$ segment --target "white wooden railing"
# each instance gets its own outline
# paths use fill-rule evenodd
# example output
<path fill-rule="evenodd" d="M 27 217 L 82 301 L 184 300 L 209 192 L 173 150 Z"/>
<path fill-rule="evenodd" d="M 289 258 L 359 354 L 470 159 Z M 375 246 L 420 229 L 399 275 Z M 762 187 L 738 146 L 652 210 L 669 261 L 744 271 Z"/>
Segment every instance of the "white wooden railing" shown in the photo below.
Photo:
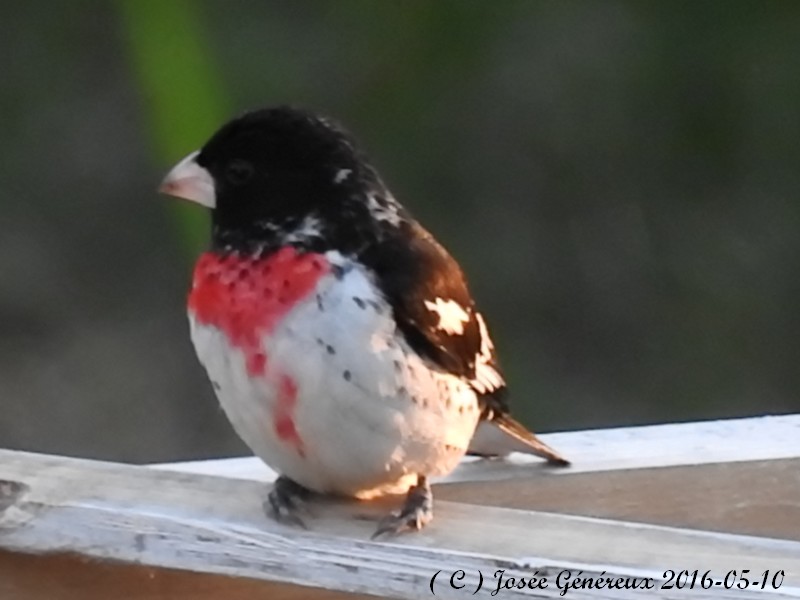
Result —
<path fill-rule="evenodd" d="M 328 501 L 314 505 L 309 531 L 287 528 L 265 518 L 261 506 L 272 473 L 255 458 L 225 459 L 144 467 L 0 450 L 0 600 L 96 598 L 345 598 L 357 593 L 394 598 L 468 598 L 482 584 L 475 597 L 491 597 L 499 582 L 526 582 L 526 588 L 503 588 L 493 597 L 590 598 L 800 598 L 800 415 L 795 415 L 542 435 L 543 439 L 575 462 L 570 469 L 552 469 L 537 460 L 515 455 L 505 460 L 468 460 L 435 487 L 435 521 L 424 531 L 388 540 L 369 541 L 377 518 L 389 510 L 389 504 Z"/>

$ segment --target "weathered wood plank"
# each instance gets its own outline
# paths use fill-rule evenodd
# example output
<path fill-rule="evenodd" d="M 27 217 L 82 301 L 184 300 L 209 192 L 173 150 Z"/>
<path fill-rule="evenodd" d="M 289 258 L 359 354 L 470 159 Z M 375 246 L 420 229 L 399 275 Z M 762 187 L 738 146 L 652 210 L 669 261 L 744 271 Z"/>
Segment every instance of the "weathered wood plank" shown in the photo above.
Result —
<path fill-rule="evenodd" d="M 149 566 L 100 561 L 75 555 L 31 555 L 0 551 L 0 599 L 7 600 L 248 600 L 378 600 L 373 596 L 362 596 L 253 579 L 153 567 Z"/>
<path fill-rule="evenodd" d="M 501 461 L 490 461 L 467 457 L 453 473 L 435 481 L 441 483 L 514 480 L 531 474 L 532 470 L 546 476 L 567 477 L 585 473 L 722 463 L 800 458 L 800 415 L 786 415 L 687 423 L 669 424 L 560 433 L 542 434 L 541 439 L 574 462 L 569 469 L 552 469 L 537 458 L 515 454 Z M 275 473 L 255 457 L 234 458 L 153 465 L 158 468 L 261 481 L 273 481 Z"/>
<path fill-rule="evenodd" d="M 472 504 L 561 513 L 739 534 L 800 540 L 800 459 L 743 462 L 583 473 L 568 477 L 523 477 L 500 481 L 445 484 L 433 487 L 436 500 L 447 500 Z"/>
<path fill-rule="evenodd" d="M 310 533 L 286 528 L 264 518 L 260 508 L 265 486 L 252 482 L 0 450 L 0 479 L 16 483 L 3 486 L 7 500 L 0 502 L 0 548 L 21 552 L 70 552 L 95 558 L 268 580 L 400 598 L 416 598 L 429 594 L 430 577 L 439 569 L 447 574 L 463 568 L 468 589 L 474 589 L 480 570 L 489 579 L 497 569 L 505 569 L 507 575 L 528 576 L 537 569 L 553 578 L 561 569 L 580 569 L 587 573 L 660 578 L 665 569 L 711 570 L 718 578 L 732 569 L 785 570 L 785 582 L 774 598 L 800 598 L 800 543 L 769 539 L 691 531 L 586 518 L 439 502 L 436 521 L 423 532 L 380 543 L 367 540 L 375 524 L 371 521 L 387 509 L 387 504 L 326 503 L 317 507 Z M 659 590 L 658 597 L 675 598 L 753 598 L 765 595 L 757 590 Z M 632 598 L 647 593 L 640 590 L 577 590 L 568 591 L 571 598 Z M 553 583 L 545 590 L 507 590 L 504 596 L 561 597 Z M 437 597 L 462 598 L 464 591 L 452 590 L 439 579 Z M 487 597 L 492 587 L 487 583 L 478 596 Z"/>

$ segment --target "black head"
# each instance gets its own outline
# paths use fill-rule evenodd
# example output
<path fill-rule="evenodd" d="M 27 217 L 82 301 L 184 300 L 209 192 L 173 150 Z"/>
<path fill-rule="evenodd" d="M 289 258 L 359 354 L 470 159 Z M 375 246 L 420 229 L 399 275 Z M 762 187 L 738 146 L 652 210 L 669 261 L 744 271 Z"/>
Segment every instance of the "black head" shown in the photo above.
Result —
<path fill-rule="evenodd" d="M 199 151 L 187 157 L 168 175 L 162 188 L 166 193 L 196 201 L 213 209 L 214 246 L 237 246 L 269 243 L 313 222 L 316 228 L 358 219 L 367 213 L 367 196 L 373 191 L 384 190 L 378 175 L 356 148 L 354 141 L 343 128 L 329 120 L 302 110 L 282 107 L 250 112 L 227 123 Z"/>

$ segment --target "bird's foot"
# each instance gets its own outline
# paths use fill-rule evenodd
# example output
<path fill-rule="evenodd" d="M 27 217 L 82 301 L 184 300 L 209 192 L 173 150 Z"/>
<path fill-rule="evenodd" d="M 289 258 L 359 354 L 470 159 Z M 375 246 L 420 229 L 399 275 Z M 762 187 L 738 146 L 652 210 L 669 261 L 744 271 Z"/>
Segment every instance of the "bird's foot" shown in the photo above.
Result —
<path fill-rule="evenodd" d="M 384 534 L 395 535 L 407 531 L 419 530 L 430 522 L 433 517 L 433 496 L 430 486 L 425 477 L 420 476 L 416 485 L 409 489 L 404 505 L 400 511 L 389 515 L 382 520 L 372 537 L 374 539 Z"/>
<path fill-rule="evenodd" d="M 311 491 L 285 476 L 279 476 L 274 483 L 264 504 L 264 509 L 266 513 L 280 523 L 308 529 L 300 515 L 310 515 L 305 503 L 312 494 Z"/>

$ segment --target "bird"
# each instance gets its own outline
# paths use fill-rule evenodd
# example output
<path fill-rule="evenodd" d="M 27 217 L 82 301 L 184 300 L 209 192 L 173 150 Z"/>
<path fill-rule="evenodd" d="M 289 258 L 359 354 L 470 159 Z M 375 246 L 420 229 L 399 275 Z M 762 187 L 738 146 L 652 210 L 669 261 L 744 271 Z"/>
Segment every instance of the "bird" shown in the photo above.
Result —
<path fill-rule="evenodd" d="M 191 340 L 221 405 L 237 434 L 278 475 L 263 505 L 267 514 L 279 522 L 304 528 L 309 500 L 323 494 L 367 500 L 388 494 L 405 494 L 401 507 L 381 519 L 373 537 L 421 529 L 434 518 L 430 478 L 451 472 L 465 455 L 504 456 L 515 450 L 536 455 L 557 466 L 570 463 L 511 416 L 505 380 L 483 314 L 478 310 L 460 265 L 393 195 L 353 137 L 339 122 L 305 109 L 279 106 L 245 112 L 221 126 L 199 150 L 193 151 L 170 170 L 158 188 L 161 193 L 200 204 L 211 211 L 210 245 L 195 264 L 187 303 Z"/>

